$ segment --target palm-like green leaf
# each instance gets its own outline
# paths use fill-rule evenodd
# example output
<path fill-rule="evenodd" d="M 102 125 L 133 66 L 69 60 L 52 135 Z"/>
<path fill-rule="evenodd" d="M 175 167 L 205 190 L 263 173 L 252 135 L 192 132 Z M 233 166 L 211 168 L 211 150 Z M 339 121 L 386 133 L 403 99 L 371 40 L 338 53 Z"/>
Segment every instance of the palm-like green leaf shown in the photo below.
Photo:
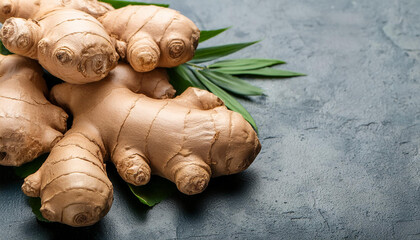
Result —
<path fill-rule="evenodd" d="M 267 67 L 268 68 L 255 69 L 245 70 L 247 69 L 242 70 L 228 69 L 220 68 L 213 70 L 223 73 L 233 75 L 251 75 L 269 77 L 290 77 L 305 76 L 305 74 L 288 71 L 271 68 Z"/>
<path fill-rule="evenodd" d="M 260 41 L 253 41 L 255 42 L 238 43 L 218 46 L 205 48 L 201 48 L 196 50 L 194 58 L 189 62 L 191 63 L 201 63 L 210 61 L 229 55 L 249 46 L 250 46 Z"/>
<path fill-rule="evenodd" d="M 240 95 L 250 96 L 255 95 L 259 95 L 263 94 L 263 90 L 261 88 L 254 86 L 243 80 L 234 76 L 226 74 L 208 70 L 203 70 L 205 71 L 200 71 L 201 74 L 218 86 L 230 92 Z"/>
<path fill-rule="evenodd" d="M 202 89 L 206 89 L 204 85 L 198 80 L 188 67 L 183 64 L 182 65 L 169 69 L 169 76 L 170 74 L 171 83 L 174 87 L 177 92 L 177 94 L 181 94 L 184 91 L 189 87 L 196 87 Z"/>
<path fill-rule="evenodd" d="M 151 3 L 130 1 L 116 0 L 100 0 L 100 1 L 111 4 L 113 7 L 117 9 L 120 8 L 130 5 L 154 5 L 162 7 L 169 7 L 169 4 L 163 4 Z"/>
<path fill-rule="evenodd" d="M 230 27 L 226 28 L 225 28 L 213 30 L 202 30 L 200 34 L 200 38 L 199 43 L 201 43 L 216 36 L 225 31 L 229 29 Z"/>
<path fill-rule="evenodd" d="M 263 68 L 286 63 L 285 61 L 274 59 L 230 59 L 232 60 L 227 60 L 219 61 L 210 65 L 209 64 L 209 68 L 220 68 L 232 70 L 247 70 Z"/>

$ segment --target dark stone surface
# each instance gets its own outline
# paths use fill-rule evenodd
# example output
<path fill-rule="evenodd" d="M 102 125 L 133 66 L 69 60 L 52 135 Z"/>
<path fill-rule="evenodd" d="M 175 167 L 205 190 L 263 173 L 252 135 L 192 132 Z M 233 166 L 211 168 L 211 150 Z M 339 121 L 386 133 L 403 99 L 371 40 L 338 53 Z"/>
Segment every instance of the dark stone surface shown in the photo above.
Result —
<path fill-rule="evenodd" d="M 0 239 L 30 239 L 69 236 L 74 238 L 121 239 L 320 239 L 420 239 L 420 156 L 418 150 L 420 143 L 420 23 L 420 2 L 415 0 L 390 0 L 348 1 L 320 0 L 316 1 L 254 0 L 234 1 L 213 0 L 171 1 L 171 6 L 194 20 L 203 30 L 231 26 L 235 27 L 219 37 L 209 41 L 208 45 L 264 39 L 259 43 L 231 57 L 255 57 L 284 59 L 290 63 L 281 68 L 307 73 L 307 77 L 282 80 L 259 79 L 250 81 L 266 90 L 267 96 L 242 101 L 259 124 L 262 153 L 245 173 L 213 180 L 204 194 L 190 197 L 178 194 L 150 209 L 141 205 L 130 193 L 126 185 L 117 177 L 112 167 L 110 172 L 115 188 L 115 200 L 111 211 L 100 223 L 88 228 L 74 229 L 56 224 L 44 224 L 36 221 L 19 188 L 22 182 L 6 172 L 11 169 L 2 168 L 0 180 Z"/>

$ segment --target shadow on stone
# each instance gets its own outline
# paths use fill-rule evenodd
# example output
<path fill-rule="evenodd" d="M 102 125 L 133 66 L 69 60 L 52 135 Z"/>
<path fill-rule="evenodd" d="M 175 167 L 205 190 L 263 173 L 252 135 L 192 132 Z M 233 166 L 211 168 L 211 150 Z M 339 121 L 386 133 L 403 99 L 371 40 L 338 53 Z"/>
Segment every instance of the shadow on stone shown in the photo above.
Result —
<path fill-rule="evenodd" d="M 246 200 L 250 190 L 256 182 L 257 177 L 255 173 L 249 170 L 238 174 L 213 178 L 204 192 L 200 194 L 190 196 L 177 192 L 172 198 L 175 202 L 177 207 L 181 208 L 183 212 L 191 217 L 196 217 L 200 215 L 207 206 L 209 204 L 213 201 L 242 201 Z"/>

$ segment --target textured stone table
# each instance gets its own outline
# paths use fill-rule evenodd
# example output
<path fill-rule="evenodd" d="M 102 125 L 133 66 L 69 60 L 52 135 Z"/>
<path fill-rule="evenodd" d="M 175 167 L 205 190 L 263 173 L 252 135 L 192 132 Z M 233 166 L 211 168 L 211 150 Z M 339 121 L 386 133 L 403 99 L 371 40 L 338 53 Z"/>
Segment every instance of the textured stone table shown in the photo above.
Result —
<path fill-rule="evenodd" d="M 321 0 L 317 1 L 253 0 L 236 1 L 210 0 L 174 1 L 170 5 L 194 20 L 203 30 L 234 26 L 227 32 L 205 44 L 211 45 L 264 39 L 259 43 L 231 57 L 256 57 L 285 59 L 290 63 L 281 68 L 307 73 L 307 77 L 282 80 L 258 79 L 251 81 L 265 90 L 267 96 L 241 101 L 256 119 L 260 129 L 260 136 L 263 147 L 260 155 L 246 172 L 233 176 L 214 179 L 204 194 L 190 197 L 177 194 L 150 209 L 141 205 L 115 173 L 115 169 L 109 168 L 115 191 L 114 204 L 110 212 L 100 223 L 88 228 L 74 229 L 56 224 L 44 224 L 36 221 L 20 189 L 21 181 L 12 177 L 7 168 L 1 168 L 0 185 L 0 239 L 20 239 L 53 238 L 65 235 L 79 239 L 83 237 L 102 239 L 296 239 L 420 239 L 420 156 L 418 151 L 420 143 L 420 0 L 387 0 L 351 1 Z"/>

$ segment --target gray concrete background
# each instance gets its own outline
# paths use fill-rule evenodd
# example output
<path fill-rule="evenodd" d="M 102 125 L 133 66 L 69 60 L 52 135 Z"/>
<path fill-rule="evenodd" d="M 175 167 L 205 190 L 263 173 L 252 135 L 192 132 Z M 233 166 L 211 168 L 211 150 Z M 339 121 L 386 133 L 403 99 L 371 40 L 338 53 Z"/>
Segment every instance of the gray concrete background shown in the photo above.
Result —
<path fill-rule="evenodd" d="M 214 179 L 204 194 L 191 197 L 178 194 L 150 209 L 141 205 L 130 193 L 125 184 L 117 177 L 113 168 L 109 169 L 115 189 L 115 200 L 111 211 L 100 223 L 88 228 L 74 229 L 56 224 L 43 224 L 36 221 L 19 188 L 22 181 L 12 177 L 7 168 L 1 168 L 0 183 L 0 239 L 23 239 L 69 237 L 75 238 L 120 239 L 324 239 L 420 239 L 420 158 L 418 150 L 420 143 L 420 23 L 420 0 L 372 0 L 368 1 L 328 0 L 306 1 L 260 0 L 226 1 L 221 0 L 167 1 L 196 22 L 202 30 L 233 26 L 231 30 L 204 45 L 213 45 L 264 39 L 260 43 L 230 57 L 280 58 L 289 62 L 280 68 L 307 73 L 307 77 L 282 80 L 258 79 L 250 81 L 266 90 L 267 96 L 241 101 L 254 117 L 260 129 L 262 152 L 248 170 L 238 175 Z"/>

